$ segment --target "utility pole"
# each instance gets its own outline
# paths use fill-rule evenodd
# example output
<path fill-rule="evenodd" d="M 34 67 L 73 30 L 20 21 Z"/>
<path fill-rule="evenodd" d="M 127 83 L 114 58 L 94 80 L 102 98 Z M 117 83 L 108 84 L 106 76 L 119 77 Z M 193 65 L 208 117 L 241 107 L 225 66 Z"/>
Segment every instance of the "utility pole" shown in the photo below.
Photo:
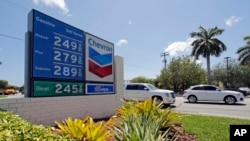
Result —
<path fill-rule="evenodd" d="M 166 89 L 166 84 L 167 84 L 165 75 L 167 71 L 166 69 L 167 59 L 166 61 L 166 56 L 170 55 L 169 54 L 168 52 L 163 52 L 165 53 L 161 53 L 161 58 L 163 55 L 164 59 L 163 62 L 165 66 L 165 71 L 164 69 L 163 78 L 164 86 Z M 165 79 L 165 83 L 164 81 Z"/>
<path fill-rule="evenodd" d="M 225 57 L 226 61 L 226 71 L 227 85 L 225 86 L 229 87 L 229 79 L 228 76 L 229 78 L 228 73 L 228 60 L 232 57 Z"/>
<path fill-rule="evenodd" d="M 165 67 L 165 72 L 166 70 L 166 66 L 167 62 L 166 57 L 167 56 L 170 54 L 167 52 L 163 52 L 165 53 L 161 53 L 161 57 L 164 56 L 164 60 L 163 60 Z"/>

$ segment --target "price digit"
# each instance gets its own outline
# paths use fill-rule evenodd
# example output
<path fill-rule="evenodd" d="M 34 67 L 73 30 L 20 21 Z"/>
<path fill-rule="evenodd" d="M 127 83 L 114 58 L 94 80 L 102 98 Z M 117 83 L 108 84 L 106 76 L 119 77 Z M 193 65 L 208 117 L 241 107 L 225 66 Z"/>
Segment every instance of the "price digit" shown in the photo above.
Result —
<path fill-rule="evenodd" d="M 70 47 L 69 42 L 69 40 L 65 40 L 63 43 L 63 47 L 64 45 L 67 49 L 68 48 Z"/>
<path fill-rule="evenodd" d="M 69 76 L 70 74 L 69 68 L 67 67 L 63 67 L 63 75 L 65 76 Z"/>
<path fill-rule="evenodd" d="M 69 55 L 69 54 L 64 52 L 63 54 L 65 57 L 64 56 L 64 61 L 67 62 Z"/>
<path fill-rule="evenodd" d="M 77 61 L 77 56 L 75 55 L 71 55 L 71 57 L 72 63 L 76 63 Z"/>
<path fill-rule="evenodd" d="M 77 43 L 73 41 L 72 43 L 71 41 L 71 44 L 72 50 L 76 50 L 77 48 Z"/>
<path fill-rule="evenodd" d="M 55 57 L 54 55 L 54 60 L 57 61 L 61 61 L 61 57 L 60 59 L 61 55 L 61 52 L 57 51 L 54 51 Z"/>
<path fill-rule="evenodd" d="M 79 85 L 72 85 L 72 93 L 78 93 L 78 87 L 77 86 Z"/>
<path fill-rule="evenodd" d="M 61 43 L 60 45 L 61 41 L 61 38 L 57 36 L 54 36 L 54 40 L 55 38 L 54 42 L 54 46 L 56 46 L 61 47 Z"/>
<path fill-rule="evenodd" d="M 72 68 L 71 71 L 71 76 L 75 77 L 76 75 L 77 77 L 77 69 L 76 68 Z"/>
<path fill-rule="evenodd" d="M 57 94 L 61 94 L 62 92 L 62 85 L 60 84 L 56 84 L 55 86 L 56 88 L 55 93 Z"/>
<path fill-rule="evenodd" d="M 54 66 L 55 71 L 54 69 L 54 75 L 61 75 L 61 67 L 59 66 Z"/>
<path fill-rule="evenodd" d="M 66 85 L 66 86 L 63 90 L 64 92 L 71 93 L 70 85 Z"/>
<path fill-rule="evenodd" d="M 81 77 L 82 77 L 82 69 L 78 69 L 78 76 Z"/>
<path fill-rule="evenodd" d="M 82 46 L 79 42 L 78 51 L 81 52 L 82 52 Z"/>
<path fill-rule="evenodd" d="M 78 63 L 81 64 L 82 64 L 82 57 L 80 55 L 78 58 Z"/>

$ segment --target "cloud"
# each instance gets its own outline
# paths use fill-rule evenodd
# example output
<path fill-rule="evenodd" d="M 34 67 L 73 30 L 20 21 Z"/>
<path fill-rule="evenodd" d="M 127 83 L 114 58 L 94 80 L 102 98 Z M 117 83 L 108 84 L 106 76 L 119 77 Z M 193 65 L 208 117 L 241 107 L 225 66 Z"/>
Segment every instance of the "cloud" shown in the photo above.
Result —
<path fill-rule="evenodd" d="M 199 65 L 203 64 L 202 60 L 198 59 L 194 59 L 196 58 L 194 56 L 190 56 L 192 61 L 195 61 L 196 64 L 201 64 Z"/>
<path fill-rule="evenodd" d="M 168 46 L 165 50 L 165 52 L 168 52 L 170 56 L 176 56 L 178 52 L 188 52 L 191 48 L 191 44 L 194 40 L 194 38 L 190 38 L 185 41 L 180 41 L 174 42 L 169 45 Z"/>
<path fill-rule="evenodd" d="M 68 16 L 69 10 L 64 0 L 33 0 L 33 4 L 34 3 L 38 5 L 40 2 L 46 5 L 46 6 L 55 7 L 56 7 L 62 10 L 64 14 L 67 14 Z"/>
<path fill-rule="evenodd" d="M 168 46 L 165 50 L 165 52 L 168 52 L 170 56 L 180 56 L 184 54 L 187 54 L 188 52 L 188 56 L 191 52 L 191 48 L 192 49 L 191 43 L 196 39 L 194 38 L 189 38 L 185 41 L 180 41 L 174 42 L 169 45 Z M 197 59 L 196 61 L 195 58 L 191 56 L 190 56 L 193 61 L 195 60 L 196 62 L 196 64 L 201 64 L 203 63 L 202 60 Z"/>
<path fill-rule="evenodd" d="M 239 22 L 242 18 L 233 16 L 231 16 L 231 17 L 225 20 L 226 25 L 230 27 L 235 23 Z"/>
<path fill-rule="evenodd" d="M 116 44 L 117 46 L 121 46 L 125 44 L 128 44 L 128 41 L 124 39 L 120 39 Z"/>
<path fill-rule="evenodd" d="M 132 23 L 131 19 L 130 21 L 129 19 L 128 24 L 131 25 Z"/>

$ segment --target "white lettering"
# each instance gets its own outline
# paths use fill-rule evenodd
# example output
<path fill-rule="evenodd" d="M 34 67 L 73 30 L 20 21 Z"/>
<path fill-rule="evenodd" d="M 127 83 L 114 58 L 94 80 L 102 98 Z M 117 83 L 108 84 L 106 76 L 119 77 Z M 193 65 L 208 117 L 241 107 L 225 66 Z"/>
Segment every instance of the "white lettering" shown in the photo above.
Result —
<path fill-rule="evenodd" d="M 49 91 L 49 87 L 47 86 L 48 87 L 36 86 L 36 91 Z"/>
<path fill-rule="evenodd" d="M 73 31 L 66 28 L 66 32 L 72 34 Z"/>
<path fill-rule="evenodd" d="M 40 18 L 41 17 L 36 17 L 36 19 L 35 17 L 36 21 L 40 22 L 46 25 L 53 27 L 55 27 L 55 24 L 50 22 L 50 21 L 45 20 Z"/>
<path fill-rule="evenodd" d="M 96 86 L 95 88 L 95 92 L 108 92 L 110 90 L 107 88 L 103 88 L 100 86 Z"/>
<path fill-rule="evenodd" d="M 36 32 L 35 36 L 39 37 L 39 38 L 48 40 L 49 38 L 45 36 L 41 35 L 37 33 Z"/>
<path fill-rule="evenodd" d="M 36 50 L 35 49 L 35 53 L 42 55 L 44 53 L 42 51 Z"/>
<path fill-rule="evenodd" d="M 88 41 L 88 43 L 92 46 L 105 50 L 109 52 L 112 52 L 112 47 L 109 47 L 105 45 L 103 45 L 97 42 L 91 38 L 89 38 Z"/>
<path fill-rule="evenodd" d="M 83 35 L 75 32 L 73 32 L 74 35 L 79 37 L 83 38 Z"/>
<path fill-rule="evenodd" d="M 35 69 L 37 70 L 44 71 L 50 71 L 50 69 L 49 68 L 45 68 L 37 67 L 36 65 Z"/>
<path fill-rule="evenodd" d="M 246 131 L 248 130 L 244 129 L 239 130 L 241 129 L 236 129 L 235 134 L 234 132 L 234 136 L 242 136 L 248 132 Z"/>

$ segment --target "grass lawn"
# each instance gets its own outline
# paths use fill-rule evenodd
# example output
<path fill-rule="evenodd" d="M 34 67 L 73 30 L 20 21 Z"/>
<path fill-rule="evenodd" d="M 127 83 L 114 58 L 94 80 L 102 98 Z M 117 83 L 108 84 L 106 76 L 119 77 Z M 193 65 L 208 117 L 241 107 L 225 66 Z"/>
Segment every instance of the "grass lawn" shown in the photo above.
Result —
<path fill-rule="evenodd" d="M 0 95 L 0 98 L 5 98 L 8 97 L 4 95 Z"/>
<path fill-rule="evenodd" d="M 185 114 L 181 114 L 181 118 L 180 120 L 184 127 L 184 131 L 195 136 L 200 141 L 229 141 L 229 135 L 230 125 L 233 124 L 246 124 L 250 125 L 250 120 L 241 119 L 222 117 L 211 116 L 193 115 Z"/>

